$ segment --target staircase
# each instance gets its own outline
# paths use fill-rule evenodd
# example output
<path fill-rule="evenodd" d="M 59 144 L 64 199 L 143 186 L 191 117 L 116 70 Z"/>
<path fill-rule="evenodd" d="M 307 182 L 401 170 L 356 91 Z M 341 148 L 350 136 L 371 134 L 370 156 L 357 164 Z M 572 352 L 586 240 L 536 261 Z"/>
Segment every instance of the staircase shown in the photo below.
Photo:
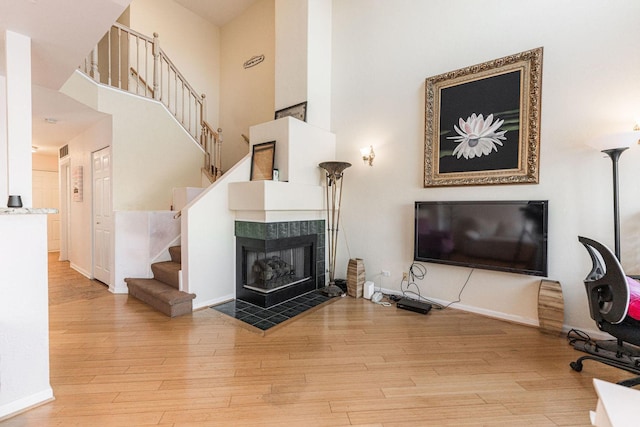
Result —
<path fill-rule="evenodd" d="M 125 278 L 128 287 L 130 295 L 144 302 L 157 310 L 170 317 L 176 317 L 192 312 L 192 301 L 196 295 L 184 292 L 179 290 L 181 263 L 181 246 L 169 247 L 169 252 L 171 257 L 171 261 L 158 262 L 151 265 L 151 267 L 154 277 L 150 279 L 148 278 Z"/>
<path fill-rule="evenodd" d="M 110 29 L 79 66 L 79 70 L 97 83 L 155 100 L 162 103 L 189 135 L 204 150 L 204 164 L 202 171 L 211 184 L 222 175 L 221 162 L 222 129 L 210 125 L 206 119 L 205 95 L 197 92 L 178 69 L 160 46 L 159 37 L 157 33 L 150 37 L 118 23 L 114 23 Z"/>

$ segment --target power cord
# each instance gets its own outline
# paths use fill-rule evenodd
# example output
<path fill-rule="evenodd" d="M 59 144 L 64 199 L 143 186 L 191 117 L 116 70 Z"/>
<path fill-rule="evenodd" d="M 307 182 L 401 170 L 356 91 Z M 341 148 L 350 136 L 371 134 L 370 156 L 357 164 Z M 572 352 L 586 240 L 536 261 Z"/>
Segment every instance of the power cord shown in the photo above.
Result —
<path fill-rule="evenodd" d="M 473 268 L 472 268 L 465 282 L 460 290 L 458 294 L 457 300 L 451 302 L 445 306 L 442 307 L 442 309 L 447 308 L 453 304 L 456 303 L 461 302 L 461 296 L 464 290 L 467 285 L 474 270 Z"/>
<path fill-rule="evenodd" d="M 400 286 L 403 296 L 408 297 L 407 294 L 417 295 L 418 300 L 422 300 L 420 289 L 417 285 L 415 279 L 422 280 L 426 277 L 427 271 L 425 267 L 419 264 L 413 263 L 410 267 L 408 275 L 406 279 L 407 283 L 406 286 L 406 290 L 403 286 L 405 280 L 404 276 L 401 282 Z M 409 287 L 414 286 L 418 292 L 409 291 Z"/>
<path fill-rule="evenodd" d="M 595 344 L 588 334 L 582 331 L 576 329 L 572 329 L 567 333 L 567 337 L 569 344 L 573 346 L 577 342 L 582 342 L 586 344 Z"/>
<path fill-rule="evenodd" d="M 448 308 L 453 304 L 461 302 L 461 296 L 468 283 L 473 272 L 474 268 L 471 269 L 465 282 L 459 291 L 457 299 L 446 305 L 440 304 L 421 296 L 420 289 L 414 280 L 422 280 L 426 277 L 427 269 L 422 264 L 412 263 L 410 267 L 407 279 L 402 278 L 400 285 L 403 297 L 411 298 L 407 295 L 410 294 L 416 296 L 419 301 L 424 301 L 430 303 L 432 307 L 439 310 Z M 401 298 L 393 295 L 389 297 L 392 301 L 397 302 Z M 415 286 L 417 292 L 409 290 L 409 286 Z M 403 287 L 405 281 L 407 282 L 406 287 Z"/>

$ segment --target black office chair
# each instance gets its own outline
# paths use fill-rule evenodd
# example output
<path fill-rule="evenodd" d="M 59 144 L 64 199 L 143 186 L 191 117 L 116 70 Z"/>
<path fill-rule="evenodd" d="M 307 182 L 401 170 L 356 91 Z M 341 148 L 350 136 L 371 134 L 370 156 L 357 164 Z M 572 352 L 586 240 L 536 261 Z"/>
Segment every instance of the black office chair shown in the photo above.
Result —
<path fill-rule="evenodd" d="M 640 321 L 634 319 L 628 315 L 631 294 L 626 276 L 616 256 L 605 246 L 593 240 L 583 237 L 578 237 L 579 242 L 585 246 L 591 258 L 593 266 L 584 281 L 589 302 L 590 314 L 600 330 L 608 333 L 617 339 L 594 341 L 585 336 L 568 334 L 569 340 L 575 349 L 589 354 L 570 363 L 571 368 L 579 373 L 583 369 L 583 360 L 594 360 L 635 374 L 640 375 Z M 617 383 L 624 386 L 631 387 L 640 384 L 640 376 Z"/>

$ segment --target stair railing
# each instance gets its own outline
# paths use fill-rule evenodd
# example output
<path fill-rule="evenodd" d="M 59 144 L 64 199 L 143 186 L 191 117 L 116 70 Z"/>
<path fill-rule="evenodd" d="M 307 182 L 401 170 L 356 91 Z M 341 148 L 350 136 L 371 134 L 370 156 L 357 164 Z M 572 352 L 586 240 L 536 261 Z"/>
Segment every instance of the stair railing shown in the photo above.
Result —
<path fill-rule="evenodd" d="M 221 152 L 220 154 L 222 143 L 222 129 L 218 127 L 217 132 L 213 130 L 205 120 L 202 124 L 201 140 L 201 144 L 205 150 L 205 171 L 208 176 L 210 181 L 213 182 L 219 178 L 222 174 L 221 165 Z"/>
<path fill-rule="evenodd" d="M 204 169 L 212 183 L 221 175 L 221 129 L 214 131 L 205 118 L 205 95 L 197 93 L 161 48 L 158 34 L 154 33 L 153 37 L 149 37 L 116 22 L 78 68 L 97 82 L 162 102 L 182 126 L 205 151 Z"/>

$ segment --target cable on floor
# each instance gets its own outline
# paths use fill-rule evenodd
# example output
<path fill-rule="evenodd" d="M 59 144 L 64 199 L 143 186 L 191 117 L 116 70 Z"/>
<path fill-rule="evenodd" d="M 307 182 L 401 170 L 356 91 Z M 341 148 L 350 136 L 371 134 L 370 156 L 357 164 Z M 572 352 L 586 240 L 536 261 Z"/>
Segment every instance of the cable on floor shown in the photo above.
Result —
<path fill-rule="evenodd" d="M 582 331 L 576 329 L 572 329 L 567 332 L 567 337 L 569 344 L 573 345 L 577 342 L 582 342 L 586 344 L 595 344 L 588 334 Z"/>
<path fill-rule="evenodd" d="M 459 292 L 456 300 L 449 303 L 450 304 L 444 305 L 440 304 L 421 296 L 420 289 L 414 280 L 422 280 L 426 277 L 427 269 L 422 264 L 412 263 L 409 270 L 406 287 L 403 286 L 405 281 L 404 277 L 401 281 L 400 288 L 404 297 L 411 298 L 409 295 L 415 296 L 413 299 L 430 303 L 433 308 L 441 310 L 449 307 L 453 304 L 461 302 L 461 296 L 469 281 L 474 270 L 472 267 L 466 279 Z M 408 289 L 411 286 L 415 286 L 417 292 Z"/>

